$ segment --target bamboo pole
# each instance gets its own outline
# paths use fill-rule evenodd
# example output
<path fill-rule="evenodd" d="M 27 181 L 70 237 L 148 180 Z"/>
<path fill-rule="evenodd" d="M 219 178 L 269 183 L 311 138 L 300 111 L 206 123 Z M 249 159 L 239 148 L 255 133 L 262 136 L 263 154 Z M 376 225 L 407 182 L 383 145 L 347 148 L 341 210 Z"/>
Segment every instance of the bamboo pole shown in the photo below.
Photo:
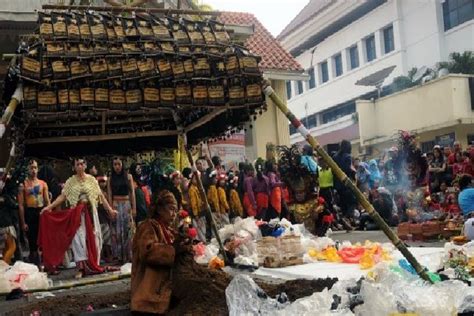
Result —
<path fill-rule="evenodd" d="M 6 164 L 5 169 L 5 178 L 9 173 L 11 169 L 12 169 L 15 162 L 15 158 L 16 154 L 15 149 L 15 143 L 12 143 L 12 145 L 10 149 L 9 157 Z"/>
<path fill-rule="evenodd" d="M 321 146 L 318 142 L 309 132 L 304 126 L 288 108 L 284 102 L 278 97 L 268 82 L 265 82 L 263 87 L 265 95 L 270 98 L 275 105 L 282 111 L 291 123 L 305 139 L 322 158 L 330 167 L 340 181 L 353 192 L 357 199 L 360 203 L 395 246 L 413 267 L 421 278 L 429 282 L 433 283 L 428 274 L 427 269 L 422 267 L 405 245 L 388 225 L 363 194 L 344 172 L 342 171 L 336 163 Z"/>
<path fill-rule="evenodd" d="M 23 91 L 22 86 L 23 85 L 19 84 L 16 89 L 7 107 L 0 120 L 0 139 L 4 137 L 3 136 L 6 130 L 6 128 L 9 124 L 13 116 L 18 105 L 22 102 L 23 98 Z"/>
<path fill-rule="evenodd" d="M 203 184 L 200 176 L 194 162 L 190 148 L 186 148 L 186 153 L 190 164 L 193 171 L 193 177 L 195 177 L 197 181 L 197 186 L 204 204 L 205 210 L 207 214 L 210 218 L 211 224 L 211 228 L 215 236 L 219 246 L 220 251 L 223 257 L 226 264 L 228 264 L 228 259 L 222 242 L 218 232 L 216 224 L 212 215 L 212 213 Z"/>
<path fill-rule="evenodd" d="M 101 6 L 95 6 L 73 5 L 54 5 L 46 4 L 42 6 L 42 9 L 47 10 L 75 10 L 84 11 L 91 10 L 99 12 L 103 11 L 120 13 L 123 12 L 132 12 L 155 13 L 168 14 L 187 15 L 210 16 L 217 16 L 222 13 L 218 11 L 207 11 L 185 10 L 154 8 L 129 7 L 127 6 L 107 6 L 109 7 Z"/>
<path fill-rule="evenodd" d="M 218 243 L 219 249 L 223 257 L 226 264 L 228 264 L 228 259 L 215 222 L 213 217 L 211 209 L 201 178 L 195 164 L 190 148 L 188 147 L 186 135 L 182 122 L 178 114 L 174 110 L 172 113 L 178 131 L 180 131 L 183 138 L 183 143 L 189 163 L 191 167 L 193 173 L 193 177 L 195 177 L 197 182 L 197 186 L 203 202 L 207 216 L 210 218 L 211 225 L 211 229 L 215 236 Z"/>
<path fill-rule="evenodd" d="M 45 292 L 61 290 L 65 289 L 69 289 L 83 286 L 92 285 L 110 282 L 117 281 L 123 279 L 130 278 L 132 274 L 128 273 L 122 274 L 115 274 L 110 276 L 98 278 L 90 278 L 75 282 L 71 282 L 42 289 L 28 289 L 23 292 L 28 293 L 32 293 Z M 6 296 L 10 293 L 4 292 L 0 294 L 0 296 Z"/>

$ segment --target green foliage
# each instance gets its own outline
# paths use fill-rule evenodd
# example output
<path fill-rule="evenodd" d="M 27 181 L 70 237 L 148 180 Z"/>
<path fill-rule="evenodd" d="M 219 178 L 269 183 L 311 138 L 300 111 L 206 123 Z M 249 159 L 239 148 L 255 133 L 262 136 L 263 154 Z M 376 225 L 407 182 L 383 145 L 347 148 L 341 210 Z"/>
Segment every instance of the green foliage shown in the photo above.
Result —
<path fill-rule="evenodd" d="M 399 76 L 395 78 L 394 78 L 393 82 L 394 92 L 400 91 L 414 86 L 417 85 L 407 76 Z"/>
<path fill-rule="evenodd" d="M 212 11 L 213 9 L 210 5 L 203 3 L 199 0 L 192 0 L 191 5 L 192 6 L 194 10 L 205 11 Z"/>
<path fill-rule="evenodd" d="M 450 55 L 450 60 L 446 62 L 442 62 L 438 63 L 438 69 L 445 68 L 451 73 L 462 74 L 474 74 L 474 52 L 470 51 L 466 51 L 462 53 L 455 52 Z"/>

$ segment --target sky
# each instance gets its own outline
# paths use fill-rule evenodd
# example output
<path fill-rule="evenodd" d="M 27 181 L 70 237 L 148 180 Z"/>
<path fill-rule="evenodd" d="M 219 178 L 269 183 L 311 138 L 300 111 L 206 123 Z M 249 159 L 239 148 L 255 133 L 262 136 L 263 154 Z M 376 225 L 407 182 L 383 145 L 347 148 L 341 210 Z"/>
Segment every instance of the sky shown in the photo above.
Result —
<path fill-rule="evenodd" d="M 214 10 L 227 11 L 248 12 L 254 14 L 265 27 L 276 37 L 284 28 L 301 10 L 310 0 L 198 0 L 205 4 L 211 5 Z"/>

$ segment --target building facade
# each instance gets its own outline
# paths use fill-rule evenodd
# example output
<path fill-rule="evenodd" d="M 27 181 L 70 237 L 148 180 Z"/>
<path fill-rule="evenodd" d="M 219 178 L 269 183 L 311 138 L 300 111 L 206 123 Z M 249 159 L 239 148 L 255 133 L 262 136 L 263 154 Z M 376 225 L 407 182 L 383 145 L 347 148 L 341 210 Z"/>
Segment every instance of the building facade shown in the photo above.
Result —
<path fill-rule="evenodd" d="M 474 140 L 474 77 L 457 74 L 451 74 L 429 82 L 380 98 L 372 100 L 357 100 L 356 104 L 360 129 L 360 143 L 370 156 L 380 156 L 391 146 L 399 130 L 405 130 L 416 132 L 418 136 L 418 141 L 423 152 L 428 152 L 432 150 L 434 145 L 449 146 L 456 140 L 460 141 L 463 148 L 467 148 L 468 144 L 473 144 Z"/>
<path fill-rule="evenodd" d="M 310 77 L 309 81 L 287 81 L 286 86 L 290 108 L 310 130 L 313 135 L 318 137 L 324 146 L 336 143 L 345 138 L 359 144 L 360 131 L 356 113 L 356 100 L 376 91 L 375 84 L 390 84 L 395 77 L 406 74 L 414 67 L 433 67 L 439 62 L 448 60 L 451 52 L 474 51 L 474 0 L 372 0 L 336 1 L 312 0 L 282 32 L 278 37 L 282 44 L 306 70 Z M 394 70 L 383 80 L 370 86 L 357 85 L 356 82 L 389 67 L 395 66 Z M 295 130 L 291 130 L 291 142 L 296 143 L 304 140 Z M 396 122 L 402 118 L 390 117 Z"/>

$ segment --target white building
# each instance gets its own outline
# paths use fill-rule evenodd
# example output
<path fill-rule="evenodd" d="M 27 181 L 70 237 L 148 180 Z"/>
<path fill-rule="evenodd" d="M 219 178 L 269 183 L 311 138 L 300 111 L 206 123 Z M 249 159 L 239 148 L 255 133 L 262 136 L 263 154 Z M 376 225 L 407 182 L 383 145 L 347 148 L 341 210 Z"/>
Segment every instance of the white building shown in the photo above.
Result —
<path fill-rule="evenodd" d="M 438 61 L 448 61 L 450 53 L 474 50 L 474 0 L 310 0 L 309 4 L 294 18 L 278 37 L 282 44 L 309 73 L 311 80 L 306 82 L 298 81 L 287 82 L 287 92 L 290 96 L 289 107 L 320 141 L 323 145 L 338 143 L 343 137 L 359 143 L 359 129 L 355 114 L 356 110 L 355 100 L 377 88 L 357 85 L 357 81 L 387 67 L 396 66 L 393 71 L 384 81 L 384 85 L 390 84 L 393 78 L 402 75 L 406 75 L 411 68 L 424 66 L 433 67 Z M 291 143 L 303 141 L 301 136 L 291 129 Z"/>

